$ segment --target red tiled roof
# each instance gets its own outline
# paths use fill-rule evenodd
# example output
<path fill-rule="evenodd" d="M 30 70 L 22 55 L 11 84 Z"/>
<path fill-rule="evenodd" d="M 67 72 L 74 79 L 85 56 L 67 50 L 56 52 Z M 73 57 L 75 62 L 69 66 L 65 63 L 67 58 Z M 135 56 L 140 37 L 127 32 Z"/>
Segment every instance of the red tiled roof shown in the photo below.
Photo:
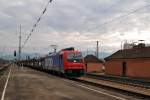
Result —
<path fill-rule="evenodd" d="M 87 55 L 84 59 L 85 63 L 102 63 L 104 62 L 96 57 L 97 56 L 91 55 Z"/>
<path fill-rule="evenodd" d="M 105 58 L 105 60 L 114 59 L 125 59 L 123 58 L 127 59 L 140 58 L 150 58 L 150 47 L 146 47 L 142 48 L 136 48 L 130 49 L 120 50 L 109 56 Z"/>

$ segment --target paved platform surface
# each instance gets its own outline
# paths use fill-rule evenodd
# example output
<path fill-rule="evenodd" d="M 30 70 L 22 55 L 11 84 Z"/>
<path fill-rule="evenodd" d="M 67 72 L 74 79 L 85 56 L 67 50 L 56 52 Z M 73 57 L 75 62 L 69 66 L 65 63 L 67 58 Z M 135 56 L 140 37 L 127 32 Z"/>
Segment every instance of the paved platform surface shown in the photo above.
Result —
<path fill-rule="evenodd" d="M 4 97 L 4 100 L 117 100 L 117 99 L 110 96 L 94 92 L 92 92 L 89 90 L 83 89 L 73 85 L 64 81 L 63 80 L 63 79 L 52 76 L 46 73 L 40 72 L 29 68 L 25 68 L 25 66 L 23 69 L 17 66 L 11 66 L 11 71 L 10 76 Z"/>

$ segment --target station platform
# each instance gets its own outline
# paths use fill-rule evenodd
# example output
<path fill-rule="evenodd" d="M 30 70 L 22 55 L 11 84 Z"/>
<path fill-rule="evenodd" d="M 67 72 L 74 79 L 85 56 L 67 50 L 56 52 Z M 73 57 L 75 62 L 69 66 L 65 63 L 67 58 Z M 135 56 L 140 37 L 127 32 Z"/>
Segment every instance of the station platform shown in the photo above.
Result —
<path fill-rule="evenodd" d="M 20 67 L 16 65 L 11 65 L 6 75 L 4 75 L 5 79 L 1 80 L 1 84 L 2 83 L 0 87 L 1 100 L 115 100 L 117 99 L 110 96 L 107 96 L 103 94 L 96 93 L 89 90 L 83 89 L 66 82 L 61 78 L 54 76 L 51 75 L 47 73 L 42 72 L 25 67 Z M 8 78 L 8 82 L 6 86 L 6 82 Z M 4 85 L 5 82 L 6 87 L 2 85 Z M 5 87 L 4 89 L 2 88 Z"/>

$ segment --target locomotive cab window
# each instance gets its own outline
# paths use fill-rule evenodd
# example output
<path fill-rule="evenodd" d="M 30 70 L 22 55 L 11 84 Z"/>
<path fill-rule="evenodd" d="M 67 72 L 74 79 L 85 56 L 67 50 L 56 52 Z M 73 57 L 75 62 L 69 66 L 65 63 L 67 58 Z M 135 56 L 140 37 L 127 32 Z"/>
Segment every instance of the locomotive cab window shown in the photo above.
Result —
<path fill-rule="evenodd" d="M 82 63 L 83 62 L 82 57 L 82 53 L 78 53 L 70 52 L 72 53 L 68 53 L 67 60 L 69 62 L 78 63 Z"/>

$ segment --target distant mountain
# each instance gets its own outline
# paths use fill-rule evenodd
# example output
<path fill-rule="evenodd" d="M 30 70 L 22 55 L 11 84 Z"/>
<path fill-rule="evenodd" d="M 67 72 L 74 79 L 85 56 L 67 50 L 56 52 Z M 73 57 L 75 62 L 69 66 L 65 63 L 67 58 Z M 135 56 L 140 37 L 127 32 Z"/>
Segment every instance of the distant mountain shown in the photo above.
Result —
<path fill-rule="evenodd" d="M 0 62 L 7 62 L 7 60 L 0 58 Z"/>
<path fill-rule="evenodd" d="M 18 59 L 18 53 L 15 58 L 12 52 L 12 54 L 8 53 L 6 53 L 0 52 L 0 58 L 8 60 L 13 60 Z M 26 59 L 29 55 L 30 58 L 39 57 L 45 54 L 33 53 L 21 53 L 21 59 Z"/>
<path fill-rule="evenodd" d="M 1 58 L 0 59 L 0 66 L 2 66 L 4 64 L 8 63 L 8 61 Z"/>

